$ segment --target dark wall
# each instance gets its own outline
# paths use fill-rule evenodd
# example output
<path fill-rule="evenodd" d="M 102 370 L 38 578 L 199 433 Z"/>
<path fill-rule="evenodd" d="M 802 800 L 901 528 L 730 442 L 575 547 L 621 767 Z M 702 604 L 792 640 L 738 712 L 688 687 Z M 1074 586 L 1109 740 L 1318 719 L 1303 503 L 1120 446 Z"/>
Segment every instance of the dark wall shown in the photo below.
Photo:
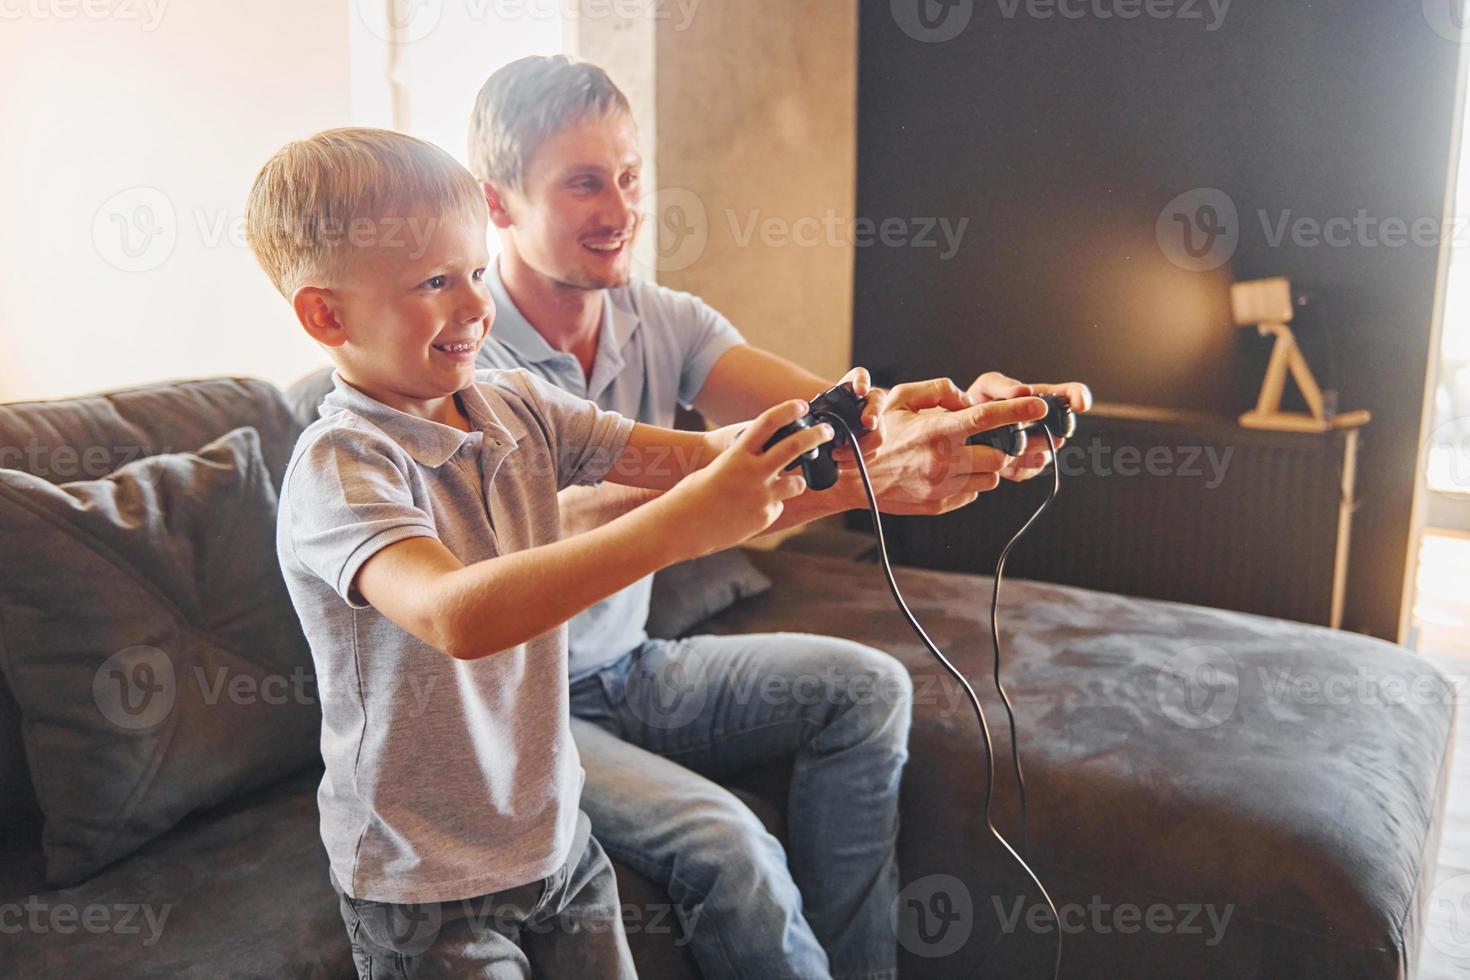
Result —
<path fill-rule="evenodd" d="M 857 214 L 868 217 L 971 219 L 956 251 L 876 244 L 856 250 L 855 360 L 886 380 L 948 375 L 963 383 L 993 367 L 1028 381 L 1086 380 L 1100 400 L 1236 413 L 1253 403 L 1265 361 L 1265 340 L 1228 326 L 1230 281 L 1285 274 L 1316 297 L 1301 326 L 1318 380 L 1339 390 L 1343 409 L 1370 408 L 1376 419 L 1363 435 L 1345 626 L 1393 639 L 1397 631 L 1438 252 L 1385 220 L 1431 219 L 1436 238 L 1445 195 L 1459 45 L 1437 33 L 1421 0 L 1236 0 L 1220 15 L 1204 0 L 1154 4 L 1171 17 L 1103 18 L 1096 13 L 1149 8 L 1123 0 L 1063 0 L 1077 18 L 1032 16 L 1058 7 L 1015 0 L 866 0 L 860 22 Z M 1201 205 L 1217 205 L 1213 251 L 1191 260 L 1175 211 L 1191 222 L 1196 252 L 1204 248 Z M 1342 220 L 1333 243 L 1289 230 L 1300 219 Z M 914 6 L 951 17 L 948 40 L 928 41 Z M 1272 241 L 1283 216 L 1289 231 Z"/>

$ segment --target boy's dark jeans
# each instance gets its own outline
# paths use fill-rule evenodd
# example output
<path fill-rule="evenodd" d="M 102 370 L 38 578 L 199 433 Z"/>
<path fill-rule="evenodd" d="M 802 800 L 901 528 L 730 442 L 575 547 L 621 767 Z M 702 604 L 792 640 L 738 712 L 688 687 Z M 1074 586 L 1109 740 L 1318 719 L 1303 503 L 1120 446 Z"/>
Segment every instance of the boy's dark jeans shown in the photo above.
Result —
<path fill-rule="evenodd" d="M 441 903 L 397 904 L 355 899 L 346 895 L 332 876 L 360 979 L 472 977 L 488 980 L 526 980 L 530 978 L 594 977 L 612 980 L 637 980 L 624 932 L 613 867 L 591 832 L 587 816 L 579 812 L 576 834 L 566 863 L 547 878 L 488 895 Z"/>

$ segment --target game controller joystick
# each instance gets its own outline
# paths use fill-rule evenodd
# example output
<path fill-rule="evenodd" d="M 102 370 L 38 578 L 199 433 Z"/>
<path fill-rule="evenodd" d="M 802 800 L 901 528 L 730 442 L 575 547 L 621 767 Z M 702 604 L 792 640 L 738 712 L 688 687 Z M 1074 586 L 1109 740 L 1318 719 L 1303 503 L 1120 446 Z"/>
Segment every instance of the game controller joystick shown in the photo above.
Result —
<path fill-rule="evenodd" d="M 1017 423 L 974 434 L 967 439 L 967 445 L 987 446 L 1001 451 L 1012 458 L 1025 453 L 1029 435 L 1043 435 L 1043 424 L 1058 438 L 1069 438 L 1076 433 L 1076 417 L 1070 406 L 1069 398 L 1065 395 L 1041 395 L 1048 404 L 1048 413 L 1044 418 L 1030 423 Z"/>
<path fill-rule="evenodd" d="M 849 428 L 854 435 L 860 436 L 869 431 L 861 422 L 862 412 L 867 399 L 856 395 L 849 382 L 828 389 L 809 401 L 809 414 L 783 427 L 765 443 L 765 450 L 801 430 L 827 422 L 833 426 L 834 438 L 799 457 L 785 468 L 790 470 L 800 466 L 809 489 L 826 490 L 838 481 L 838 465 L 831 455 L 834 449 L 847 444 Z"/>

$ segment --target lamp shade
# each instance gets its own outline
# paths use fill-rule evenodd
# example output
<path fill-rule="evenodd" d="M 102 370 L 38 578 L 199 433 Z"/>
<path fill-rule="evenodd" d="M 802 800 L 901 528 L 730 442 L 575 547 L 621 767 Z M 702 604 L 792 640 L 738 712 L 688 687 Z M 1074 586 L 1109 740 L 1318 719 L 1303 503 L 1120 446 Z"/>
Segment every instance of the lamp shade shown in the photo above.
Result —
<path fill-rule="evenodd" d="M 1290 279 L 1283 277 L 1237 283 L 1232 286 L 1231 297 L 1234 323 L 1238 326 L 1252 326 L 1264 323 L 1286 324 L 1293 319 L 1293 308 Z"/>

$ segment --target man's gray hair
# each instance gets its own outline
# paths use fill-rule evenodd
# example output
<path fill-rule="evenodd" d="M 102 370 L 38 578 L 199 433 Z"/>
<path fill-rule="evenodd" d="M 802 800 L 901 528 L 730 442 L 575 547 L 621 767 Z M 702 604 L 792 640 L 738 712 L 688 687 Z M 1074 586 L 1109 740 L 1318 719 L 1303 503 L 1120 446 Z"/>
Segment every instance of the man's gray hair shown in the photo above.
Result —
<path fill-rule="evenodd" d="M 559 55 L 526 57 L 505 65 L 490 76 L 478 93 L 470 121 L 468 155 L 471 170 L 478 179 L 516 190 L 521 188 L 527 162 L 542 142 L 570 126 L 619 111 L 631 118 L 628 100 L 602 69 L 592 64 Z"/>

